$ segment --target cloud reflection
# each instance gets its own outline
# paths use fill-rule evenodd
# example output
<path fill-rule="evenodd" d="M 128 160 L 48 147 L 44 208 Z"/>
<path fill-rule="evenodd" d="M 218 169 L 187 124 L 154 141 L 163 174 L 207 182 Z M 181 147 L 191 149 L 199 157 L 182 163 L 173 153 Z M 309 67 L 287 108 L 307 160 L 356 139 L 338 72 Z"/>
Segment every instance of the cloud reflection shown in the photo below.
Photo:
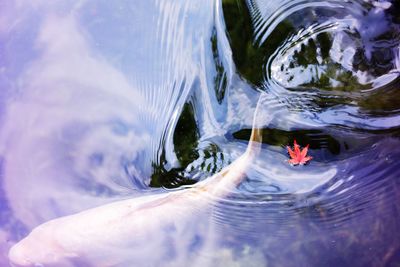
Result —
<path fill-rule="evenodd" d="M 1 151 L 5 158 L 4 175 L 5 190 L 16 216 L 26 224 L 32 226 L 55 217 L 67 214 L 110 201 L 111 194 L 106 197 L 97 197 L 96 189 L 91 192 L 82 191 L 82 185 L 89 182 L 120 193 L 128 191 L 125 187 L 130 183 L 126 174 L 121 173 L 121 164 L 124 159 L 135 159 L 145 147 L 149 139 L 149 133 L 134 131 L 134 127 L 140 125 L 139 119 L 131 114 L 139 113 L 138 108 L 143 101 L 139 93 L 131 87 L 123 75 L 99 56 L 94 54 L 88 46 L 72 16 L 62 17 L 50 16 L 45 19 L 35 46 L 41 53 L 40 57 L 32 63 L 19 80 L 20 86 L 23 90 L 19 96 L 9 100 L 7 114 L 1 135 Z M 96 156 L 102 157 L 101 163 L 89 173 L 85 173 L 90 164 L 89 159 Z M 117 122 L 127 128 L 122 134 L 114 129 Z M 117 184 L 112 179 L 117 179 Z"/>

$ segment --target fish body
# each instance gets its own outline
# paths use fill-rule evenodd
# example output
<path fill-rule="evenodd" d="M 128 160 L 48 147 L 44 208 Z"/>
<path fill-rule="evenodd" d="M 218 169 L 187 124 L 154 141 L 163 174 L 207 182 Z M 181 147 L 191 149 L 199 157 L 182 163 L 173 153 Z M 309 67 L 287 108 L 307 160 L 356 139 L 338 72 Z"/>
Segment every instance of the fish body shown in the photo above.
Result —
<path fill-rule="evenodd" d="M 260 130 L 253 129 L 251 139 L 245 153 L 220 172 L 188 189 L 156 195 L 142 197 L 119 201 L 91 209 L 72 215 L 55 219 L 38 226 L 25 238 L 13 246 L 9 252 L 10 262 L 15 266 L 128 266 L 140 262 L 145 262 L 152 266 L 168 266 L 169 261 L 172 267 L 189 262 L 191 253 L 195 253 L 211 239 L 208 218 L 209 213 L 214 202 L 227 194 L 244 179 L 246 170 L 260 148 L 261 136 Z M 180 249 L 188 249 L 185 258 L 175 256 L 168 261 L 168 254 L 176 255 Z"/>

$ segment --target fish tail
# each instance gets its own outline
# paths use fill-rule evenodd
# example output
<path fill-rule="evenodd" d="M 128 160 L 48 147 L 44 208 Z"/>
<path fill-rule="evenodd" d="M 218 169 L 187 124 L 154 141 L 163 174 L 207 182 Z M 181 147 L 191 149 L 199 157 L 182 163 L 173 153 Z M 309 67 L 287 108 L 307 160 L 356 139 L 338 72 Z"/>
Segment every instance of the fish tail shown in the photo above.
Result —
<path fill-rule="evenodd" d="M 233 162 L 218 173 L 206 180 L 195 185 L 202 191 L 206 191 L 215 197 L 222 197 L 230 193 L 235 187 L 241 183 L 246 176 L 246 172 L 252 162 L 257 156 L 261 150 L 262 138 L 262 128 L 259 123 L 256 122 L 260 121 L 259 112 L 259 108 L 262 97 L 261 95 L 254 113 L 253 123 L 251 135 L 249 141 L 248 146 L 245 153 Z M 261 120 L 263 120 L 263 116 L 261 116 Z"/>
<path fill-rule="evenodd" d="M 267 118 L 264 116 L 262 116 L 261 112 L 262 112 L 260 107 L 264 104 L 265 97 L 266 93 L 261 93 L 253 116 L 252 130 L 248 146 L 246 152 L 250 155 L 248 156 L 254 157 L 258 155 L 261 149 L 262 140 L 263 138 L 262 133 L 263 131 L 261 126 L 259 125 L 265 125 L 266 122 L 264 120 Z"/>

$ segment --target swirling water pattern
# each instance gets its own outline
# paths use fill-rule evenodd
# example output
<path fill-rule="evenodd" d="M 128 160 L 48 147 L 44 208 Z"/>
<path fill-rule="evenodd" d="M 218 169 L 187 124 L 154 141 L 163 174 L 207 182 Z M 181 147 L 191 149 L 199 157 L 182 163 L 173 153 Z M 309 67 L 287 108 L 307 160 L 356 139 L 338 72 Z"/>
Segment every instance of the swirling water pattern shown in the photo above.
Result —
<path fill-rule="evenodd" d="M 151 255 L 158 252 L 167 265 L 173 258 L 190 259 L 193 264 L 216 266 L 393 266 L 400 261 L 400 188 L 399 184 L 400 132 L 399 102 L 400 36 L 399 4 L 395 2 L 357 0 L 351 1 L 269 0 L 225 1 L 62 1 L 52 2 L 36 0 L 29 3 L 5 0 L 0 6 L 0 147 L 1 163 L 0 266 L 8 266 L 8 249 L 24 237 L 35 227 L 50 220 L 116 201 L 144 195 L 156 195 L 185 188 L 218 172 L 245 152 L 255 113 L 258 128 L 263 128 L 263 147 L 239 187 L 221 199 L 215 199 L 212 212 L 203 213 L 194 207 L 192 218 L 195 225 L 188 230 L 197 237 L 195 243 L 184 240 L 160 242 L 159 251 L 143 251 L 137 266 L 154 266 Z M 313 161 L 307 166 L 289 166 L 285 149 L 294 139 L 302 145 L 309 144 Z M 164 241 L 166 227 L 152 234 Z"/>

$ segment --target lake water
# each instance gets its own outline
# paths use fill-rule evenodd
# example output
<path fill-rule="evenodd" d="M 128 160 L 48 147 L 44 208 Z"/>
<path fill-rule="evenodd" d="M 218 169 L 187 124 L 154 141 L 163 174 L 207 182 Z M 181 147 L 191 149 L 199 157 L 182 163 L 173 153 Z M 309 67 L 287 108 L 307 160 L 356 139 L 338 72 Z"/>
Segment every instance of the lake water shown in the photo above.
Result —
<path fill-rule="evenodd" d="M 400 266 L 400 1 L 340 0 L 321 1 L 299 0 L 181 0 L 89 1 L 1 0 L 0 8 L 0 266 L 9 266 L 8 250 L 38 226 L 48 221 L 122 200 L 155 197 L 187 190 L 221 171 L 245 153 L 253 126 L 262 130 L 262 148 L 250 163 L 242 183 L 219 197 L 209 200 L 206 208 L 194 206 L 177 216 L 172 208 L 160 217 L 148 217 L 149 226 L 137 229 L 143 236 L 137 240 L 128 233 L 118 240 L 113 239 L 116 229 L 92 229 L 95 234 L 109 238 L 99 249 L 91 238 L 75 241 L 91 248 L 90 253 L 105 253 L 104 258 L 91 258 L 87 251 L 78 251 L 73 261 L 61 263 L 29 262 L 34 266 Z M 287 146 L 292 146 L 295 139 L 303 148 L 308 144 L 312 160 L 302 167 L 288 164 Z M 50 247 L 39 236 L 34 242 L 45 252 Z M 175 226 L 183 227 L 186 239 L 176 233 Z M 60 230 L 66 236 L 75 234 L 62 226 Z M 176 217 L 172 229 L 168 216 Z"/>

